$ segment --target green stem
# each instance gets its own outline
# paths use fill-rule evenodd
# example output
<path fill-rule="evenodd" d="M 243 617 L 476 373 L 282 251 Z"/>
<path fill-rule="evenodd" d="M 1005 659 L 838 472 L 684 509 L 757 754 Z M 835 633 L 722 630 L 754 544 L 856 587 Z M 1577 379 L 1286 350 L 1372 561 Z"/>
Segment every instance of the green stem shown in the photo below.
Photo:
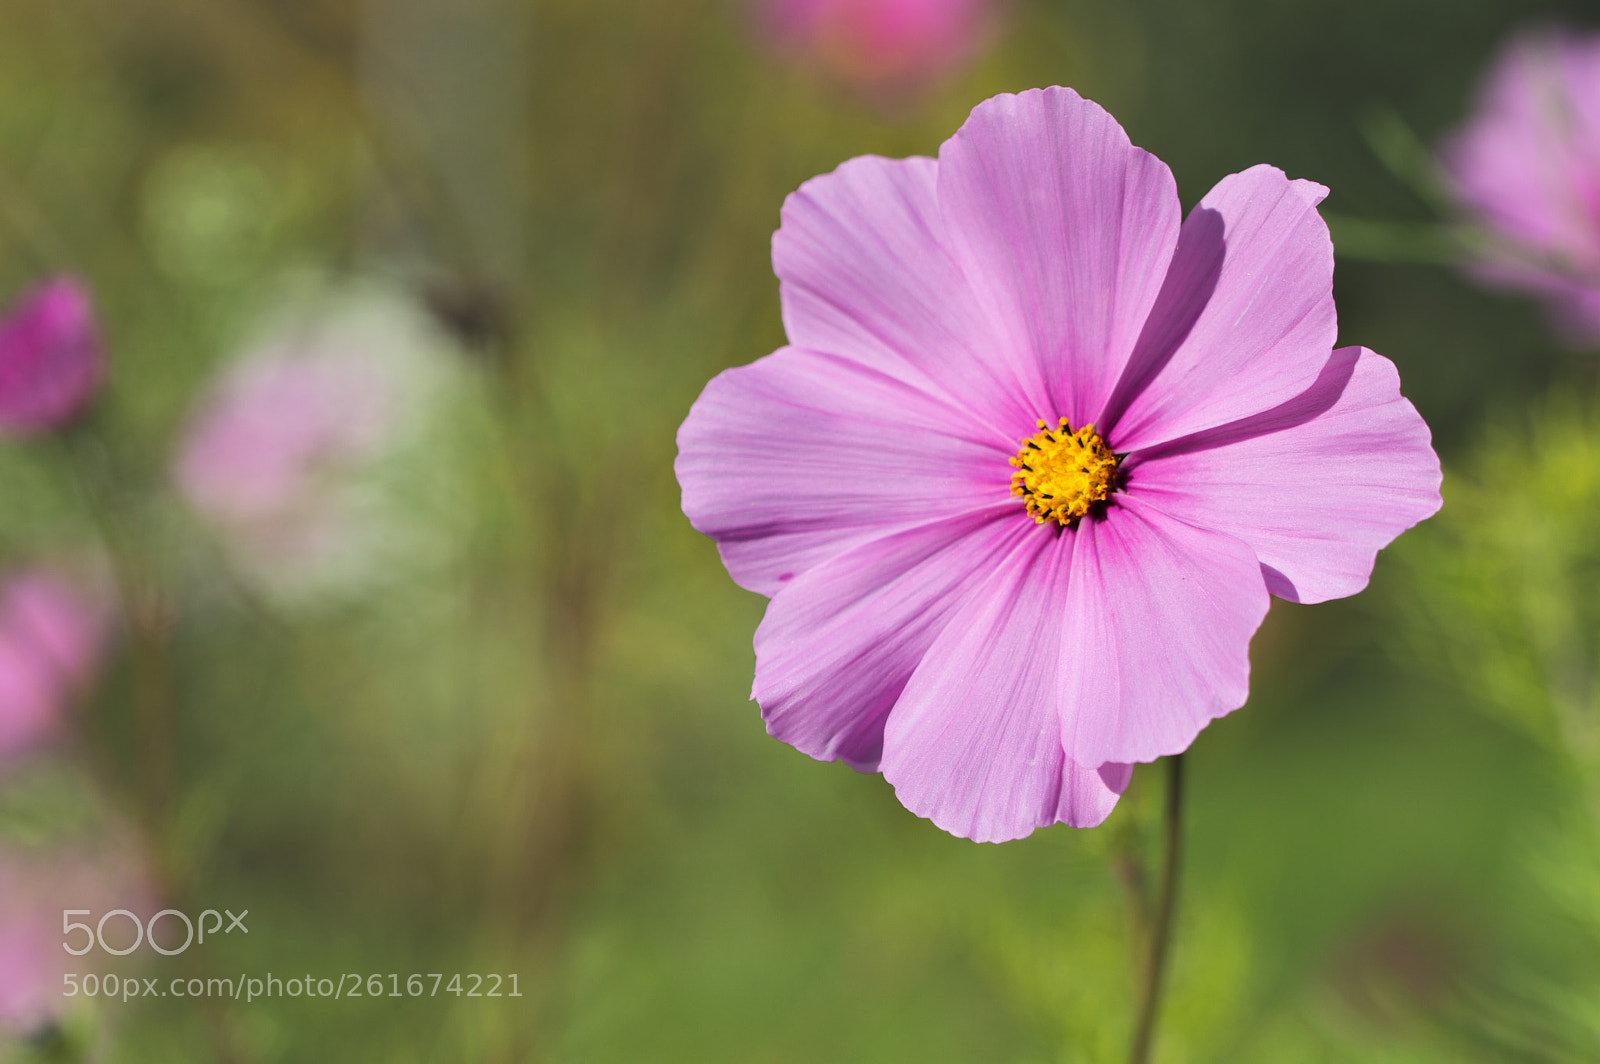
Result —
<path fill-rule="evenodd" d="M 147 561 L 150 556 L 135 515 L 129 514 L 129 483 L 114 461 L 115 449 L 101 433 L 92 409 L 57 437 L 83 504 L 102 541 L 129 636 L 133 728 L 138 744 L 135 773 L 141 814 L 138 818 L 151 859 L 158 892 L 170 905 L 191 911 L 188 861 L 178 851 L 172 831 L 178 791 L 177 768 L 178 728 L 172 634 L 171 607 Z M 227 1005 L 208 996 L 198 1002 L 203 1030 L 211 1045 L 212 1058 L 220 1064 L 238 1064 L 253 1057 L 239 1042 Z M 189 954 L 178 962 L 182 972 L 205 981 L 216 973 L 202 955 Z"/>
<path fill-rule="evenodd" d="M 1139 1006 L 1129 1064 L 1147 1064 L 1153 1042 L 1171 934 L 1179 867 L 1182 800 L 1182 753 L 1167 758 L 1168 776 L 1164 816 L 1163 867 L 1160 889 L 1141 978 Z"/>

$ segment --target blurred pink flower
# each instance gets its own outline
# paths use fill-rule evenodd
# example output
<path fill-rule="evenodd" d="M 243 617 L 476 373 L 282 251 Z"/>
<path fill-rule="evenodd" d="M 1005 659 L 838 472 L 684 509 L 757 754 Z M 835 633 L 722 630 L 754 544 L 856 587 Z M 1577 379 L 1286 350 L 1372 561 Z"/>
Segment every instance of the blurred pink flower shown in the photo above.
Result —
<path fill-rule="evenodd" d="M 103 378 L 103 355 L 89 296 L 83 285 L 71 276 L 58 276 L 26 292 L 6 319 L 0 322 L 0 432 L 15 436 L 30 436 L 58 428 L 76 416 L 96 392 Z"/>
<path fill-rule="evenodd" d="M 1576 343 L 1600 342 L 1600 36 L 1576 36 L 1553 29 L 1516 36 L 1503 50 L 1481 88 L 1475 114 L 1443 146 L 1441 157 L 1448 187 L 1463 211 L 1486 231 L 1471 271 L 1491 286 L 1526 292 L 1542 299 L 1567 336 Z"/>
<path fill-rule="evenodd" d="M 972 57 L 987 30 L 993 7 L 987 0 L 765 0 L 765 28 L 779 51 L 820 68 L 851 87 L 871 92 L 922 88 L 954 72 Z"/>
<path fill-rule="evenodd" d="M 363 463 L 381 449 L 389 423 L 388 380 L 373 360 L 284 347 L 245 361 L 223 379 L 189 435 L 178 465 L 178 481 L 190 501 L 207 516 L 231 525 L 270 522 L 298 508 L 316 489 L 319 476 Z"/>
<path fill-rule="evenodd" d="M 99 662 L 105 640 L 108 618 L 103 600 L 79 584 L 40 568 L 15 572 L 0 583 L 0 765 L 51 739 L 58 731 L 71 700 L 89 682 Z"/>
<path fill-rule="evenodd" d="M 216 532 L 235 572 L 262 593 L 301 604 L 329 593 L 360 588 L 400 568 L 402 548 L 416 515 L 396 502 L 394 463 L 429 428 L 432 411 L 448 392 L 454 363 L 443 357 L 429 321 L 415 305 L 388 295 L 368 294 L 340 300 L 308 317 L 303 306 L 225 371 L 201 403 L 176 457 L 173 473 L 179 491 Z M 398 476 L 406 492 L 416 487 L 416 470 Z"/>
<path fill-rule="evenodd" d="M 78 957 L 63 950 L 62 913 L 65 909 L 88 910 L 91 928 L 108 910 L 127 909 L 143 923 L 157 910 L 156 895 L 139 854 L 127 839 L 116 838 L 94 850 L 80 849 L 44 852 L 0 848 L 0 1049 L 6 1037 L 26 1038 L 58 1020 L 76 1000 L 63 996 L 63 974 L 87 971 L 103 972 L 116 960 L 97 949 Z M 105 922 L 106 943 L 119 949 L 132 943 L 135 933 L 130 919 L 119 916 Z M 82 932 L 76 932 L 72 944 L 81 945 Z"/>
<path fill-rule="evenodd" d="M 395 383 L 378 353 L 350 347 L 284 344 L 250 355 L 224 376 L 187 436 L 175 470 L 180 489 L 191 504 L 253 554 L 282 561 L 308 560 L 329 551 L 340 537 L 338 508 L 329 504 L 343 476 L 368 464 L 384 450 L 395 416 Z"/>

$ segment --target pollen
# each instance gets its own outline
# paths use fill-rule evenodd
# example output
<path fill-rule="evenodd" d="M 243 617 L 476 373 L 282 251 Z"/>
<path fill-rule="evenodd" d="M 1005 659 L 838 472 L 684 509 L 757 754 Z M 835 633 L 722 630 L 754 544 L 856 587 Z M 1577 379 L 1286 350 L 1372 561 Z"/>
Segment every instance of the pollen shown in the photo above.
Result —
<path fill-rule="evenodd" d="M 1052 429 L 1043 419 L 1037 422 L 1039 432 L 1025 440 L 1022 447 L 1009 463 L 1018 470 L 1012 475 L 1011 494 L 1025 498 L 1027 511 L 1041 524 L 1052 519 L 1062 526 L 1068 526 L 1086 514 L 1094 503 L 1105 500 L 1111 491 L 1118 464 L 1117 458 L 1095 432 L 1092 423 L 1073 432 L 1065 418 L 1060 418 L 1059 427 Z"/>

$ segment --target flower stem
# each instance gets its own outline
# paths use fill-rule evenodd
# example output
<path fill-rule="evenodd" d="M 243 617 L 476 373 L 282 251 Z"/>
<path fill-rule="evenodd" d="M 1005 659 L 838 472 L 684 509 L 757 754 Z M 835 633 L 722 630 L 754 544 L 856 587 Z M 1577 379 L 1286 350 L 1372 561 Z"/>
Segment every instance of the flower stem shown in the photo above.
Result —
<path fill-rule="evenodd" d="M 1163 867 L 1160 889 L 1149 937 L 1141 979 L 1139 1007 L 1129 1064 L 1147 1064 L 1153 1042 L 1171 933 L 1179 868 L 1182 797 L 1182 753 L 1167 758 L 1168 777 L 1164 810 Z"/>

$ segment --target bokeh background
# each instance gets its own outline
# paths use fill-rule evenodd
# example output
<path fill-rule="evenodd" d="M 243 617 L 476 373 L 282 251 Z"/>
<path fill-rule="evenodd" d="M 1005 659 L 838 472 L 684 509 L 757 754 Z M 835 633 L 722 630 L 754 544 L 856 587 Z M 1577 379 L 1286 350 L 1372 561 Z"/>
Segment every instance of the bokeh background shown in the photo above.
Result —
<path fill-rule="evenodd" d="M 1445 512 L 1384 554 L 1363 597 L 1309 608 L 1277 602 L 1254 644 L 1252 700 L 1193 745 L 1181 910 L 1157 1059 L 1163 1062 L 1600 1061 L 1600 765 L 1594 672 L 1600 652 L 1600 431 L 1595 354 L 1566 349 L 1528 300 L 1482 292 L 1455 268 L 1426 153 L 1467 115 L 1475 85 L 1501 41 L 1531 19 L 1600 29 L 1591 4 L 1457 0 L 1025 0 L 976 6 L 956 37 L 898 48 L 795 27 L 748 0 L 0 0 L 0 299 L 68 270 L 94 294 L 110 375 L 91 416 L 68 432 L 0 445 L 0 567 L 70 572 L 107 613 L 99 658 L 48 744 L 0 764 L 1 891 L 56 901 L 50 883 L 94 881 L 104 908 L 249 909 L 248 928 L 174 956 L 91 954 L 76 970 L 187 977 L 443 973 L 517 974 L 520 997 L 65 1000 L 0 1033 L 0 1057 L 28 1061 L 1102 1062 L 1123 1055 L 1135 992 L 1131 930 L 1155 854 L 1161 773 L 1146 765 L 1105 827 L 979 847 L 904 812 L 883 780 L 813 761 L 766 737 L 748 692 L 761 599 L 736 588 L 678 510 L 673 432 L 707 378 L 783 343 L 767 243 L 785 193 L 855 154 L 933 154 L 975 103 L 996 92 L 1063 83 L 1102 103 L 1173 169 L 1186 207 L 1224 175 L 1263 161 L 1329 185 L 1341 337 L 1394 359 L 1446 462 Z M 32 971 L 17 952 L 0 958 L 0 991 Z"/>

